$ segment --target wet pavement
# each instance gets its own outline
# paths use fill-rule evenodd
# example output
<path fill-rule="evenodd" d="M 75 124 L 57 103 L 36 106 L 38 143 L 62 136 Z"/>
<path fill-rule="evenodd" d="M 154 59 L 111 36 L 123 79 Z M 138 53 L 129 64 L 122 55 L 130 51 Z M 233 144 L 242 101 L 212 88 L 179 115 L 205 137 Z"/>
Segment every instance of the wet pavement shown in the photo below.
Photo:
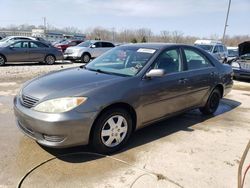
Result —
<path fill-rule="evenodd" d="M 104 156 L 92 153 L 90 149 L 86 146 L 64 149 L 52 149 L 40 146 L 35 142 L 21 133 L 16 126 L 12 108 L 12 101 L 14 96 L 23 82 L 23 80 L 15 81 L 0 81 L 0 125 L 1 129 L 0 134 L 0 188 L 5 187 L 97 187 L 105 188 L 120 187 L 153 187 L 223 187 L 228 188 L 237 186 L 237 172 L 240 159 L 247 144 L 250 138 L 250 83 L 244 82 L 236 82 L 234 89 L 226 98 L 222 100 L 219 108 L 215 116 L 206 117 L 201 115 L 197 110 L 194 110 L 158 123 L 140 130 L 133 135 L 127 147 L 118 153 L 111 156 Z M 246 187 L 250 186 L 250 173 L 248 175 L 245 183 Z M 246 164 L 250 163 L 250 153 L 246 159 Z"/>

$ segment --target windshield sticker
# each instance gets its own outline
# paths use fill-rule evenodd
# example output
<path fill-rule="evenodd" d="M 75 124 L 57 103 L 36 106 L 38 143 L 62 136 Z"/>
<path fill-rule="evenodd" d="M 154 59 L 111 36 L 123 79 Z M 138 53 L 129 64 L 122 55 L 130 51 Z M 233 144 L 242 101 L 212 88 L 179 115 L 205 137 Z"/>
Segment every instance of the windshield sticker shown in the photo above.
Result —
<path fill-rule="evenodd" d="M 151 49 L 141 48 L 137 50 L 137 52 L 148 53 L 152 54 L 157 50 Z"/>

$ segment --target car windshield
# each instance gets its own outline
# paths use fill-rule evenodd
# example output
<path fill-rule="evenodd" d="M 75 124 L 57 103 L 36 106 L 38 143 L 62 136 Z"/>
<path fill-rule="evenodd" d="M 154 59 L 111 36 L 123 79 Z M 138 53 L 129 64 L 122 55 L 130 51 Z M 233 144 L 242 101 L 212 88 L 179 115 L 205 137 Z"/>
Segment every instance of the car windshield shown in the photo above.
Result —
<path fill-rule="evenodd" d="M 93 41 L 86 41 L 84 42 L 83 42 L 77 45 L 77 46 L 84 47 L 88 47 L 92 45 L 93 43 Z"/>
<path fill-rule="evenodd" d="M 234 57 L 238 56 L 238 50 L 236 49 L 228 49 L 228 56 L 230 57 Z"/>
<path fill-rule="evenodd" d="M 196 44 L 194 45 L 206 51 L 211 52 L 212 52 L 213 46 L 214 45 L 206 45 Z"/>
<path fill-rule="evenodd" d="M 156 49 L 148 48 L 133 47 L 129 47 L 121 46 L 122 47 L 117 47 L 107 52 L 87 65 L 86 64 L 86 69 L 94 71 L 101 72 L 109 74 L 114 74 L 124 76 L 135 76 L 146 64 L 156 51 Z"/>
<path fill-rule="evenodd" d="M 11 37 L 7 37 L 5 39 L 4 37 L 1 41 L 0 39 L 0 42 L 5 42 L 9 40 L 10 38 Z"/>
<path fill-rule="evenodd" d="M 242 55 L 240 58 L 244 60 L 250 60 L 250 53 L 249 53 Z"/>
<path fill-rule="evenodd" d="M 67 44 L 71 41 L 67 40 L 65 40 L 65 41 L 58 43 L 61 44 L 66 45 Z"/>

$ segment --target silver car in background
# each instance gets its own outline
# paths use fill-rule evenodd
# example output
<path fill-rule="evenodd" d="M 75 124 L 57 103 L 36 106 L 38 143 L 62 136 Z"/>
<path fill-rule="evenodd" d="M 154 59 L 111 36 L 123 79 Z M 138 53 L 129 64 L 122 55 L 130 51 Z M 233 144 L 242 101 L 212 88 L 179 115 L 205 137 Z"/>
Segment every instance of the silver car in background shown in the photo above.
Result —
<path fill-rule="evenodd" d="M 4 65 L 7 62 L 43 62 L 47 64 L 51 64 L 55 63 L 56 60 L 63 60 L 63 56 L 61 51 L 60 51 L 56 48 L 41 42 L 37 41 L 25 40 L 20 40 L 22 41 L 17 41 L 12 43 L 8 43 L 8 42 L 0 44 L 0 66 Z"/>
<path fill-rule="evenodd" d="M 194 44 L 196 46 L 210 53 L 217 59 L 222 63 L 227 63 L 228 59 L 228 51 L 226 47 L 221 41 L 209 40 L 196 40 Z"/>
<path fill-rule="evenodd" d="M 83 42 L 76 46 L 67 48 L 65 52 L 64 53 L 64 59 L 69 60 L 75 61 L 76 60 L 80 60 L 84 63 L 87 63 L 91 60 L 89 59 L 95 58 L 101 55 L 115 46 L 113 43 L 107 41 L 93 40 L 89 40 L 84 42 Z"/>

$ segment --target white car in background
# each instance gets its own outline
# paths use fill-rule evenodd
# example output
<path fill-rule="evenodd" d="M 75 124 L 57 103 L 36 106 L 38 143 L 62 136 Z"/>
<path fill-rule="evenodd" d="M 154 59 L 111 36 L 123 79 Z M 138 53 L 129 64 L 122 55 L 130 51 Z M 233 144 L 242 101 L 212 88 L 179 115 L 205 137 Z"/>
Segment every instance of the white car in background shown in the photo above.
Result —
<path fill-rule="evenodd" d="M 210 53 L 222 63 L 227 63 L 228 53 L 226 46 L 220 41 L 210 40 L 196 40 L 194 44 L 196 46 L 203 49 L 204 50 Z"/>
<path fill-rule="evenodd" d="M 64 59 L 73 61 L 80 60 L 84 63 L 87 63 L 91 60 L 89 59 L 95 58 L 101 55 L 115 46 L 113 43 L 107 41 L 93 40 L 88 40 L 86 41 L 81 43 L 76 46 L 67 48 L 64 53 Z"/>

